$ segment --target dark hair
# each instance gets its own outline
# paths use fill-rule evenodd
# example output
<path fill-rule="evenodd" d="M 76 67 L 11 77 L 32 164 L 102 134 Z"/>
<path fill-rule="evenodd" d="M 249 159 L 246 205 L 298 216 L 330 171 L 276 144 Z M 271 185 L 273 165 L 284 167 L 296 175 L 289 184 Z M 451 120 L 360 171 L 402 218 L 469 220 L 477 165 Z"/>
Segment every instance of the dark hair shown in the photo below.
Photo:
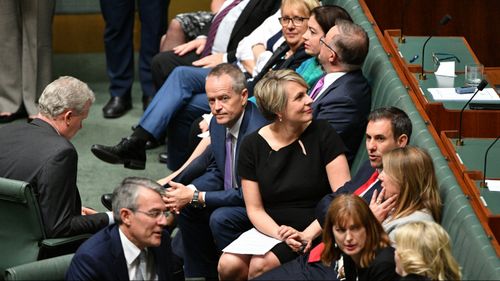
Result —
<path fill-rule="evenodd" d="M 233 85 L 232 86 L 233 90 L 237 93 L 241 93 L 243 90 L 247 88 L 247 83 L 246 78 L 242 71 L 236 66 L 232 64 L 226 63 L 222 63 L 213 68 L 208 74 L 207 77 L 212 76 L 219 77 L 223 75 L 227 75 L 231 77 L 233 81 Z"/>
<path fill-rule="evenodd" d="M 375 109 L 370 113 L 368 117 L 368 121 L 376 121 L 382 119 L 387 119 L 391 121 L 391 125 L 393 136 L 396 141 L 401 135 L 405 134 L 408 138 L 408 144 L 410 141 L 412 130 L 412 124 L 410 119 L 406 113 L 400 109 L 396 107 L 390 106 L 392 107 L 382 107 Z"/>
<path fill-rule="evenodd" d="M 348 220 L 352 219 L 354 223 L 360 225 L 365 228 L 366 234 L 365 246 L 361 251 L 361 256 L 360 261 L 361 267 L 368 267 L 375 258 L 377 250 L 386 247 L 390 245 L 390 241 L 388 236 L 380 223 L 374 215 L 365 201 L 358 196 L 353 194 L 343 194 L 336 197 L 330 205 L 326 216 L 323 230 L 323 240 L 325 247 L 321 255 L 321 259 L 324 264 L 329 265 L 335 260 L 339 260 L 341 252 L 335 242 L 335 238 L 332 231 L 333 227 L 338 226 L 344 227 Z"/>
<path fill-rule="evenodd" d="M 353 22 L 350 16 L 346 10 L 339 6 L 333 5 L 325 5 L 323 6 L 319 6 L 315 8 L 311 11 L 311 17 L 313 14 L 315 18 L 319 25 L 322 29 L 325 34 L 330 30 L 330 28 L 334 26 L 337 19 L 342 19 Z"/>

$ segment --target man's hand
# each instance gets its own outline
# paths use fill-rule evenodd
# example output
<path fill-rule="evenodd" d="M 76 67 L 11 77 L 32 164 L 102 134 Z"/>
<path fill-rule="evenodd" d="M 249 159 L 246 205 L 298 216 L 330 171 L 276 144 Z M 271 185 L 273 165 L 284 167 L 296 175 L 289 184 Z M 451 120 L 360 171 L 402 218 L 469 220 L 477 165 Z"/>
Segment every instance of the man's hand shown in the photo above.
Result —
<path fill-rule="evenodd" d="M 194 191 L 183 184 L 171 181 L 169 183 L 171 187 L 167 188 L 165 196 L 163 199 L 165 203 L 167 208 L 173 212 L 179 214 L 180 210 L 190 203 L 193 197 Z"/>
<path fill-rule="evenodd" d="M 372 196 L 369 206 L 375 216 L 379 221 L 379 222 L 383 222 L 387 217 L 390 211 L 396 207 L 397 200 L 397 194 L 394 195 L 384 201 L 383 200 L 385 193 L 385 188 L 383 188 L 380 193 L 379 195 L 376 189 Z"/>
<path fill-rule="evenodd" d="M 199 56 L 202 52 L 205 46 L 206 42 L 206 38 L 197 38 L 195 39 L 190 41 L 186 43 L 180 45 L 173 48 L 173 51 L 176 55 L 183 56 L 188 53 L 194 50 Z"/>
<path fill-rule="evenodd" d="M 89 215 L 96 214 L 97 212 L 96 210 L 86 207 L 82 207 L 82 215 Z"/>
<path fill-rule="evenodd" d="M 223 54 L 221 53 L 215 53 L 202 58 L 193 62 L 193 66 L 201 67 L 206 68 L 212 68 L 222 63 L 223 63 Z"/>

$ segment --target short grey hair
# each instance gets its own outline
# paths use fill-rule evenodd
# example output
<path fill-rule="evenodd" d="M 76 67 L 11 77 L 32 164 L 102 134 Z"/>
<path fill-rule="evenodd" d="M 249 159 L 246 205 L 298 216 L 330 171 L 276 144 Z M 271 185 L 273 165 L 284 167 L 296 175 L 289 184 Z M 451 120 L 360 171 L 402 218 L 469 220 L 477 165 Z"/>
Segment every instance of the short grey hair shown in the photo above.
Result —
<path fill-rule="evenodd" d="M 68 76 L 62 76 L 47 85 L 39 99 L 38 107 L 41 114 L 46 117 L 54 118 L 61 114 L 66 110 L 70 109 L 74 110 L 77 114 L 82 114 L 86 104 L 89 100 L 92 104 L 95 100 L 95 96 L 92 90 L 88 86 L 87 84 L 74 77 Z"/>
<path fill-rule="evenodd" d="M 367 33 L 362 27 L 355 23 L 342 19 L 337 19 L 334 25 L 338 28 L 339 34 L 333 37 L 332 41 L 330 43 L 339 57 L 340 64 L 343 66 L 345 71 L 353 71 L 361 68 L 368 53 L 369 45 L 369 41 Z"/>
<path fill-rule="evenodd" d="M 247 88 L 247 81 L 245 76 L 241 70 L 236 66 L 232 64 L 226 63 L 222 63 L 213 68 L 208 74 L 207 78 L 211 76 L 216 77 L 220 77 L 224 75 L 228 75 L 232 80 L 232 88 L 236 93 L 241 94 L 243 90 Z"/>
<path fill-rule="evenodd" d="M 161 185 L 154 181 L 146 178 L 138 177 L 128 177 L 123 180 L 119 186 L 114 189 L 112 197 L 112 205 L 113 215 L 115 222 L 119 225 L 123 223 L 120 214 L 120 210 L 123 208 L 129 209 L 133 211 L 137 210 L 137 199 L 139 192 L 141 188 L 147 188 L 157 192 L 160 196 L 164 194 L 164 189 Z"/>

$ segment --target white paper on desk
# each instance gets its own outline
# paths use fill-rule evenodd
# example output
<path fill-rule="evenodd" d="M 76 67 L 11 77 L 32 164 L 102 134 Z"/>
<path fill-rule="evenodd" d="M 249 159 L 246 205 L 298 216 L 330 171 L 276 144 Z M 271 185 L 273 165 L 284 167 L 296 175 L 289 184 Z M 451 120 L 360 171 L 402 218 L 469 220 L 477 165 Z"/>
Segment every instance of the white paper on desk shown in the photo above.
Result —
<path fill-rule="evenodd" d="M 242 234 L 235 240 L 225 248 L 224 247 L 223 252 L 235 253 L 236 254 L 259 255 L 263 255 L 273 248 L 276 245 L 281 242 L 280 240 L 270 237 L 260 232 L 254 228 L 252 228 Z"/>
<path fill-rule="evenodd" d="M 455 77 L 441 76 L 437 76 L 436 74 L 435 79 L 436 77 L 437 87 L 440 88 L 451 88 L 455 85 L 454 84 Z"/>
<path fill-rule="evenodd" d="M 457 94 L 454 88 L 428 88 L 427 90 L 430 92 L 434 100 L 439 101 L 443 100 L 454 101 L 467 101 L 472 97 L 473 93 L 469 94 Z M 486 88 L 478 93 L 477 94 L 472 101 L 491 101 L 500 100 L 498 94 L 491 88 Z"/>
<path fill-rule="evenodd" d="M 485 183 L 486 181 L 489 190 L 492 191 L 500 192 L 500 180 L 486 180 Z"/>
<path fill-rule="evenodd" d="M 436 70 L 434 74 L 437 76 L 443 76 L 452 77 L 456 77 L 455 72 L 455 62 L 453 61 L 449 61 L 451 62 L 440 62 L 439 65 L 438 69 Z"/>

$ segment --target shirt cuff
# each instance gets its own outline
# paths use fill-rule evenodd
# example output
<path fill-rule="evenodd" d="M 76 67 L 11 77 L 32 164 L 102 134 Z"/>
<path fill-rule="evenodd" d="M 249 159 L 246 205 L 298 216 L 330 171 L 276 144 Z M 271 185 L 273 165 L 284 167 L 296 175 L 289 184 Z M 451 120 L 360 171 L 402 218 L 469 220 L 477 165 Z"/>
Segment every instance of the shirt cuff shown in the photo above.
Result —
<path fill-rule="evenodd" d="M 227 63 L 228 61 L 228 55 L 229 54 L 225 53 L 224 52 L 223 56 L 222 60 L 223 58 L 223 63 Z"/>
<path fill-rule="evenodd" d="M 202 203 L 203 201 L 205 205 L 206 204 L 205 201 L 205 196 L 206 192 L 204 192 L 200 191 L 200 196 L 201 194 Z M 188 186 L 187 184 L 187 187 L 193 190 L 197 190 L 197 189 L 193 184 L 189 184 Z"/>
<path fill-rule="evenodd" d="M 105 213 L 107 214 L 109 219 L 109 224 L 107 225 L 111 225 L 115 223 L 113 215 L 113 213 L 109 211 Z"/>

